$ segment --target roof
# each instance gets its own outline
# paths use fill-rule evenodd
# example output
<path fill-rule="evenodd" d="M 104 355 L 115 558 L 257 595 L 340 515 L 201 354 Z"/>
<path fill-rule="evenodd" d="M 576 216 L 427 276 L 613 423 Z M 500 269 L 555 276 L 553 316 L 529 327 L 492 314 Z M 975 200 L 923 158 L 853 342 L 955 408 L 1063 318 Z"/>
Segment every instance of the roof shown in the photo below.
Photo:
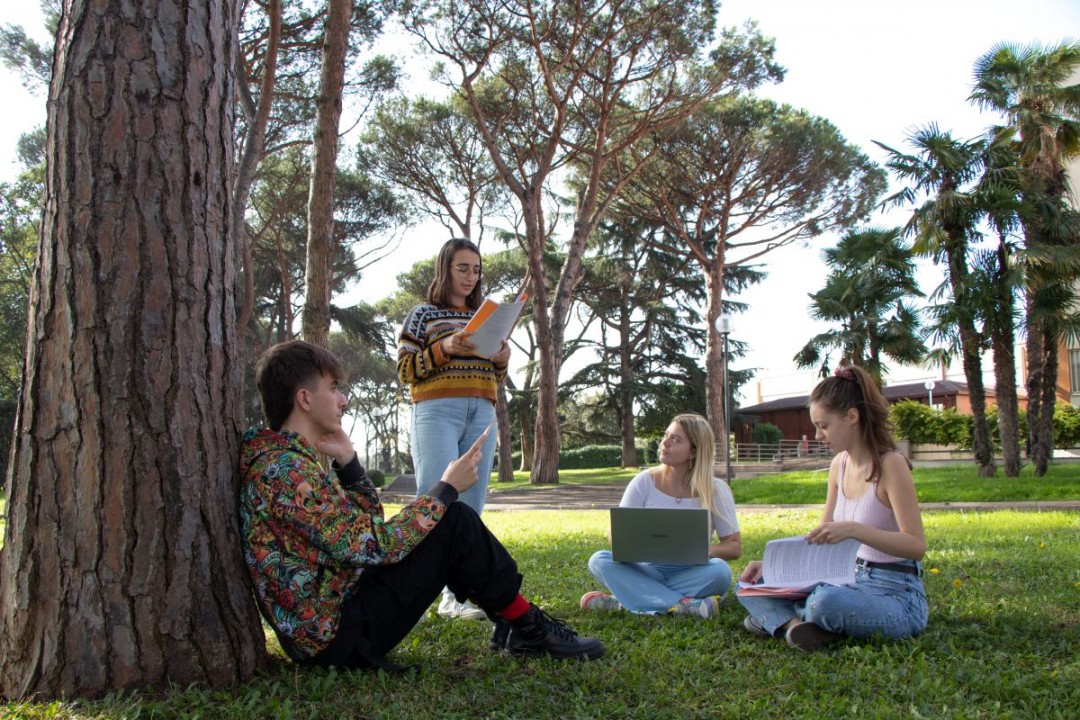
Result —
<path fill-rule="evenodd" d="M 739 413 L 758 413 L 773 412 L 785 410 L 803 410 L 809 407 L 809 395 L 799 395 L 769 401 L 752 406 L 738 407 Z M 927 398 L 929 394 L 923 382 L 914 382 L 887 386 L 883 388 L 883 395 L 891 402 L 912 398 Z M 966 383 L 947 380 L 937 380 L 933 389 L 933 394 L 939 397 L 953 396 L 967 393 L 967 387 Z M 993 389 L 987 389 L 987 396 L 993 395 Z"/>

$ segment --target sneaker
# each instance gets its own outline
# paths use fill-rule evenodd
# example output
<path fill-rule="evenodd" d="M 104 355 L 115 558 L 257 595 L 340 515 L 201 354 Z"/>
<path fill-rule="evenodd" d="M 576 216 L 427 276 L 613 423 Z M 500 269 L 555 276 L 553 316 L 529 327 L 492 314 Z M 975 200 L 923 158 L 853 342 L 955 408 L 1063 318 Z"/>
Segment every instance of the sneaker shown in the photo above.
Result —
<path fill-rule="evenodd" d="M 512 628 L 506 646 L 507 650 L 513 654 L 538 654 L 543 653 L 557 659 L 597 659 L 605 653 L 605 646 L 596 638 L 580 636 L 562 622 L 550 616 L 532 604 L 529 610 L 522 616 L 510 622 Z"/>
<path fill-rule="evenodd" d="M 616 598 L 610 594 L 597 591 L 593 591 L 582 596 L 580 603 L 581 608 L 585 610 L 596 611 L 614 611 L 621 610 L 622 606 Z"/>
<path fill-rule="evenodd" d="M 837 641 L 842 636 L 826 630 L 811 622 L 803 622 L 789 627 L 786 633 L 786 641 L 790 645 L 806 652 L 813 652 Z"/>
<path fill-rule="evenodd" d="M 438 614 L 446 617 L 476 620 L 480 620 L 487 619 L 487 614 L 481 609 L 468 601 L 462 603 L 457 601 L 453 594 L 448 594 L 443 595 L 438 608 Z"/>
<path fill-rule="evenodd" d="M 743 625 L 748 632 L 768 637 L 773 636 L 752 616 L 749 615 L 744 618 Z"/>
<path fill-rule="evenodd" d="M 714 596 L 710 596 L 705 598 L 684 598 L 669 611 L 676 615 L 685 615 L 705 618 L 709 618 L 718 614 L 719 610 L 719 604 Z"/>
<path fill-rule="evenodd" d="M 511 628 L 510 622 L 501 616 L 497 615 L 492 619 L 493 624 L 493 628 L 491 636 L 489 640 L 489 650 L 493 652 L 500 652 L 506 650 Z"/>

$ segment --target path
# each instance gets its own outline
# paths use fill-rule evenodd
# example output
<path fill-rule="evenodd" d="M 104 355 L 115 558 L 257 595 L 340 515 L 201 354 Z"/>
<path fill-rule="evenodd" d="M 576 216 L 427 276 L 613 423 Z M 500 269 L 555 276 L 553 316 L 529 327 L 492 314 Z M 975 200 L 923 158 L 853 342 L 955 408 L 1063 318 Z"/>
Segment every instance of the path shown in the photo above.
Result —
<path fill-rule="evenodd" d="M 602 484 L 560 484 L 546 487 L 526 488 L 489 492 L 485 510 L 503 511 L 518 510 L 572 510 L 605 509 L 619 505 L 625 485 L 621 483 Z M 978 511 L 1009 509 L 1042 511 L 1049 510 L 1065 510 L 1080 511 L 1080 500 L 1062 501 L 1021 501 L 1001 503 L 983 502 L 966 502 L 920 503 L 921 510 Z M 408 502 L 415 494 L 415 482 L 411 476 L 401 476 L 381 492 L 385 502 Z M 753 505 L 736 503 L 740 512 L 761 512 L 788 509 L 821 509 L 824 504 L 793 504 Z"/>

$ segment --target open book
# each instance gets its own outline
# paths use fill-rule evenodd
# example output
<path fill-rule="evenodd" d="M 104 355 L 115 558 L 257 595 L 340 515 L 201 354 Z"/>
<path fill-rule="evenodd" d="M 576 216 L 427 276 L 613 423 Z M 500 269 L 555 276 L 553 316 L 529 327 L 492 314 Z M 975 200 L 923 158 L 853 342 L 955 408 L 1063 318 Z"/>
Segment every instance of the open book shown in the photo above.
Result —
<path fill-rule="evenodd" d="M 489 298 L 485 299 L 463 331 L 470 334 L 468 340 L 475 348 L 475 352 L 479 357 L 489 358 L 500 350 L 504 341 L 508 339 L 526 303 L 527 295 L 522 291 L 514 302 L 501 304 Z"/>
<path fill-rule="evenodd" d="M 843 585 L 854 583 L 856 578 L 856 559 L 861 543 L 853 538 L 833 544 L 809 544 L 803 535 L 773 540 L 767 543 L 762 562 L 762 581 L 757 583 L 739 582 L 738 594 L 745 596 L 769 596 L 796 599 L 806 596 L 819 584 Z"/>

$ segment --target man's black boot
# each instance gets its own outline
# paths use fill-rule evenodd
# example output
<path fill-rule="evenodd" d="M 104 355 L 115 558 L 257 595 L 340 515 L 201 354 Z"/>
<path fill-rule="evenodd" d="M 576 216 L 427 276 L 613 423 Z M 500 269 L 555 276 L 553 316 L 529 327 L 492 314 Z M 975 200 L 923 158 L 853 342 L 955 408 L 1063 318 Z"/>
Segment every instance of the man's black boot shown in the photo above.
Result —
<path fill-rule="evenodd" d="M 510 621 L 496 614 L 492 619 L 493 625 L 492 633 L 489 642 L 489 649 L 493 652 L 500 652 L 507 649 L 507 644 L 511 629 Z"/>
<path fill-rule="evenodd" d="M 597 659 L 605 653 L 605 646 L 596 638 L 580 636 L 560 621 L 551 617 L 532 604 L 529 610 L 522 616 L 510 622 L 511 630 L 506 646 L 509 652 L 515 654 L 535 654 L 544 653 L 556 659 Z"/>

